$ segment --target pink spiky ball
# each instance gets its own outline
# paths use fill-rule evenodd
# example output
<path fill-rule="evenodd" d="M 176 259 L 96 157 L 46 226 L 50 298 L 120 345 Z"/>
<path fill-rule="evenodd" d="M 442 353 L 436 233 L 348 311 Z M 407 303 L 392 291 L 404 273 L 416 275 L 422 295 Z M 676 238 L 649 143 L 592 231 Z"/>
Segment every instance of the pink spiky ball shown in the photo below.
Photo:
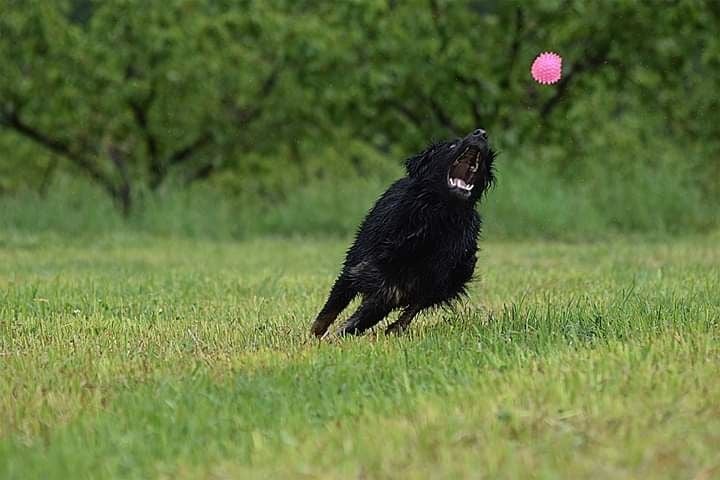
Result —
<path fill-rule="evenodd" d="M 551 52 L 543 52 L 534 61 L 531 67 L 531 72 L 532 76 L 538 83 L 546 85 L 555 83 L 560 80 L 562 71 L 562 59 L 558 54 Z"/>

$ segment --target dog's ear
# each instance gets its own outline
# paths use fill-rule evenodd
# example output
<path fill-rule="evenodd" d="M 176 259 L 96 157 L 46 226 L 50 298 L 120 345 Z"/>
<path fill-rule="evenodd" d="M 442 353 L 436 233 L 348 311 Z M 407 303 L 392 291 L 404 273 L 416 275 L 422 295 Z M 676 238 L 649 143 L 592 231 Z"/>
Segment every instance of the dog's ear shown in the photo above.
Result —
<path fill-rule="evenodd" d="M 434 144 L 423 151 L 409 158 L 405 161 L 405 165 L 408 176 L 413 177 L 419 175 L 422 168 L 426 163 L 427 159 L 431 154 L 435 148 Z"/>

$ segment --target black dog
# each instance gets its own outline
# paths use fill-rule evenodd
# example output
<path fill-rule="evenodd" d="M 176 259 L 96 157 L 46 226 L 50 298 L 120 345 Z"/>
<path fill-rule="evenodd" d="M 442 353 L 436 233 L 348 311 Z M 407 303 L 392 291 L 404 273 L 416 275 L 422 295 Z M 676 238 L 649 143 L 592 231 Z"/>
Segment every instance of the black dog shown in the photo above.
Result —
<path fill-rule="evenodd" d="M 312 326 L 312 333 L 320 338 L 357 294 L 362 294 L 363 300 L 359 308 L 347 321 L 341 334 L 358 334 L 377 324 L 394 309 L 403 308 L 400 318 L 388 327 L 386 333 L 404 331 L 418 312 L 437 305 L 448 304 L 465 293 L 465 285 L 472 277 L 476 262 L 477 243 L 482 221 L 473 207 L 494 180 L 493 165 L 495 153 L 489 146 L 485 130 L 478 129 L 461 139 L 434 145 L 406 161 L 407 176 L 397 181 L 382 195 L 360 226 L 354 243 L 347 253 L 342 272 L 332 288 L 329 298 Z"/>

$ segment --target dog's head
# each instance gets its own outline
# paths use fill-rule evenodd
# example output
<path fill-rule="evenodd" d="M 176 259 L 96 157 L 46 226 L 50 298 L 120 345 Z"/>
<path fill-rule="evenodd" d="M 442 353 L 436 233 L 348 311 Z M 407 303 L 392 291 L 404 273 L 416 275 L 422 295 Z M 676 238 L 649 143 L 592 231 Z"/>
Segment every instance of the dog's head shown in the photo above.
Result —
<path fill-rule="evenodd" d="M 406 163 L 407 174 L 412 179 L 420 183 L 424 187 L 448 196 L 454 199 L 475 203 L 494 181 L 493 162 L 496 154 L 489 146 L 486 130 L 476 129 L 465 137 L 432 145 L 424 151 L 408 159 Z"/>

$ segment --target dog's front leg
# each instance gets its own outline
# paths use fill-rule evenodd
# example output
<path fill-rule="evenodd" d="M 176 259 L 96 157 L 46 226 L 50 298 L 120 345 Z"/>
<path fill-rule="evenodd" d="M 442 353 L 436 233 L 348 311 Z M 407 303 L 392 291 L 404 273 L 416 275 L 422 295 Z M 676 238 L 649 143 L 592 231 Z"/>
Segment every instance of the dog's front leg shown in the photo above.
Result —
<path fill-rule="evenodd" d="M 352 316 L 348 319 L 346 324 L 342 330 L 340 335 L 357 335 L 372 327 L 381 321 L 386 316 L 387 316 L 393 308 L 380 298 L 365 298 L 360 306 Z"/>
<path fill-rule="evenodd" d="M 406 331 L 412 321 L 419 311 L 419 309 L 414 307 L 408 307 L 401 313 L 399 317 L 396 321 L 389 325 L 385 331 L 386 334 L 400 334 Z"/>

